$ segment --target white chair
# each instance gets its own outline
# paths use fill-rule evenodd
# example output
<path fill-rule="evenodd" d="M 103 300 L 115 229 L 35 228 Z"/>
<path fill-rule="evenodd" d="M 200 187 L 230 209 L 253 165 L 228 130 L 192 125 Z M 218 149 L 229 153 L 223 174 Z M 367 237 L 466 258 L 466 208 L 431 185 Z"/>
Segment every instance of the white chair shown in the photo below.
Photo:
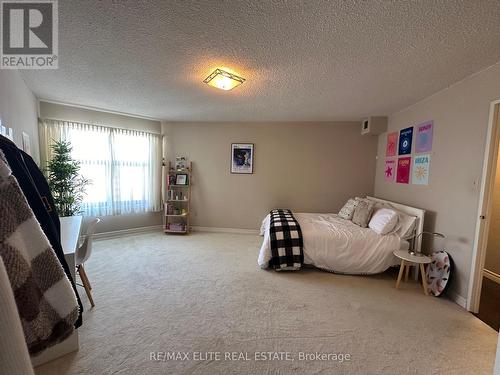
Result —
<path fill-rule="evenodd" d="M 84 264 L 89 258 L 91 254 L 92 250 L 92 244 L 93 236 L 95 232 L 96 225 L 100 222 L 100 218 L 95 218 L 90 221 L 88 225 L 83 243 L 80 245 L 75 254 L 75 263 L 77 268 L 77 272 L 79 275 L 85 289 L 87 295 L 92 307 L 95 306 L 91 292 L 92 288 L 89 281 L 84 268 Z"/>

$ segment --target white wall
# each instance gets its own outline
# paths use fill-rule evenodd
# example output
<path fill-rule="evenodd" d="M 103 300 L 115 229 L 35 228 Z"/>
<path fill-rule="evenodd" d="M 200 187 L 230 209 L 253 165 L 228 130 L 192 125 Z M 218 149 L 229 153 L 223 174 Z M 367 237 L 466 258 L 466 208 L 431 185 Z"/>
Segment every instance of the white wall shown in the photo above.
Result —
<path fill-rule="evenodd" d="M 40 101 L 40 117 L 54 119 L 94 124 L 131 129 L 150 132 L 159 134 L 161 131 L 161 123 L 156 121 L 94 110 Z M 127 229 L 153 226 L 162 224 L 162 212 L 150 212 L 147 213 L 101 217 L 101 221 L 97 227 L 96 232 L 100 233 Z"/>
<path fill-rule="evenodd" d="M 0 118 L 4 126 L 13 128 L 14 136 L 14 141 L 18 147 L 22 149 L 22 131 L 26 132 L 30 136 L 31 154 L 36 163 L 39 163 L 38 125 L 37 114 L 37 99 L 26 85 L 20 74 L 17 70 L 10 70 L 0 69 Z"/>
<path fill-rule="evenodd" d="M 451 293 L 466 299 L 470 272 L 479 198 L 480 185 L 491 102 L 500 98 L 500 63 L 493 66 L 462 81 L 404 110 L 389 117 L 389 131 L 394 131 L 429 120 L 434 120 L 434 141 L 430 171 L 429 186 L 406 185 L 384 182 L 384 169 L 386 134 L 379 136 L 378 157 L 375 185 L 375 195 L 384 198 L 423 208 L 429 211 L 425 225 L 427 229 L 443 232 L 448 238 L 444 241 L 435 241 L 436 246 L 442 246 L 451 254 L 456 266 L 451 287 Z"/>
<path fill-rule="evenodd" d="M 230 228 L 258 229 L 263 218 L 272 208 L 290 208 L 298 212 L 337 212 L 350 196 L 373 194 L 377 137 L 360 135 L 360 122 L 294 122 L 283 123 L 271 122 L 267 123 L 178 123 L 165 125 L 167 159 L 173 161 L 176 156 L 185 156 L 193 163 L 192 208 L 192 224 L 200 226 Z M 230 174 L 231 143 L 254 143 L 254 173 L 250 175 Z"/>

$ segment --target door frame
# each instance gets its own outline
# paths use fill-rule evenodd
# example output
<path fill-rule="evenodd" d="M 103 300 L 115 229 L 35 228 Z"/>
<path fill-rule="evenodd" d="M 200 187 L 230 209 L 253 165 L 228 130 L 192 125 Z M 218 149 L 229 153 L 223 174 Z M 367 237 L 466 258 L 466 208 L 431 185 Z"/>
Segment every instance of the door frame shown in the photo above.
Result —
<path fill-rule="evenodd" d="M 479 309 L 483 275 L 483 271 L 485 263 L 487 243 L 490 221 L 493 191 L 497 166 L 497 160 L 499 151 L 500 133 L 500 100 L 495 100 L 490 105 L 489 122 L 485 150 L 481 183 L 475 235 L 468 289 L 467 306 L 467 310 L 477 313 Z"/>

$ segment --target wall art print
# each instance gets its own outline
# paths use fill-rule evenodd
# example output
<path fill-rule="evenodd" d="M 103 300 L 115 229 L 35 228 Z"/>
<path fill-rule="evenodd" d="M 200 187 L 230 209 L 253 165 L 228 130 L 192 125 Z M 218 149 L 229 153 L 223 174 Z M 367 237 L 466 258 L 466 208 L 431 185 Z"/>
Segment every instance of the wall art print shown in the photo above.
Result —
<path fill-rule="evenodd" d="M 432 150 L 433 134 L 433 121 L 428 121 L 416 126 L 416 141 L 415 152 L 418 153 L 429 152 Z"/>
<path fill-rule="evenodd" d="M 254 149 L 254 144 L 244 143 L 232 143 L 231 148 L 231 173 L 240 174 L 253 174 Z"/>
<path fill-rule="evenodd" d="M 385 176 L 385 181 L 390 182 L 394 182 L 396 174 L 396 160 L 394 159 L 386 159 L 385 164 L 385 168 L 384 172 Z"/>
<path fill-rule="evenodd" d="M 431 154 L 423 154 L 421 155 L 415 155 L 413 159 L 412 174 L 412 184 L 421 185 L 428 185 L 430 166 Z"/>
<path fill-rule="evenodd" d="M 410 127 L 403 129 L 400 131 L 399 142 L 399 155 L 406 155 L 411 154 L 412 147 L 413 133 L 413 127 Z"/>
<path fill-rule="evenodd" d="M 397 172 L 396 182 L 399 183 L 404 184 L 408 184 L 410 180 L 411 162 L 412 157 L 403 157 L 398 159 Z"/>
<path fill-rule="evenodd" d="M 386 156 L 395 156 L 397 152 L 398 138 L 398 132 L 394 132 L 392 133 L 387 134 L 386 154 Z"/>

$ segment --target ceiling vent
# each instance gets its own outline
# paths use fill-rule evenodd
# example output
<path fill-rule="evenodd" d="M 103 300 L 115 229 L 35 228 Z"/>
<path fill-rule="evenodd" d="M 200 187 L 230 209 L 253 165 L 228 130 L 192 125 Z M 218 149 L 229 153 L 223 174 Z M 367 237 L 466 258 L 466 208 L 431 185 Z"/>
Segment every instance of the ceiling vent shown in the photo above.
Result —
<path fill-rule="evenodd" d="M 388 118 L 384 116 L 372 116 L 362 121 L 361 134 L 364 135 L 369 135 L 376 136 L 383 133 L 387 131 Z"/>

